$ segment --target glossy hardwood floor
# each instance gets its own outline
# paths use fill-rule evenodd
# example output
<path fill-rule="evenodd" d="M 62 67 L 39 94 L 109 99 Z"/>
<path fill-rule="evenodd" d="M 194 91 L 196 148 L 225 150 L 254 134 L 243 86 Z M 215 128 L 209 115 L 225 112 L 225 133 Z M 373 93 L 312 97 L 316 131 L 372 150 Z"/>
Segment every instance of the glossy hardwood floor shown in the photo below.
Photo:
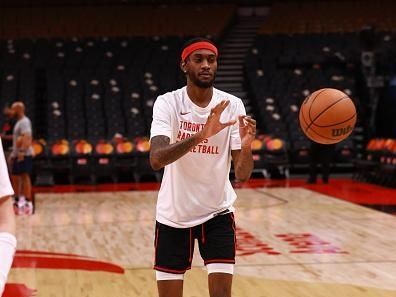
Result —
<path fill-rule="evenodd" d="M 238 246 L 233 296 L 260 297 L 331 297 L 335 296 L 358 297 L 396 296 L 396 217 L 300 188 L 261 188 L 257 189 L 239 189 L 236 211 Z M 33 217 L 18 217 L 18 251 L 9 279 L 8 293 L 14 288 L 26 288 L 19 296 L 62 297 L 93 296 L 97 297 L 146 296 L 157 296 L 152 262 L 153 258 L 153 234 L 156 191 L 130 192 L 96 193 L 40 194 L 36 196 L 37 212 Z M 186 273 L 184 296 L 191 297 L 209 296 L 207 289 L 207 274 L 197 251 L 194 256 L 193 269 Z"/>

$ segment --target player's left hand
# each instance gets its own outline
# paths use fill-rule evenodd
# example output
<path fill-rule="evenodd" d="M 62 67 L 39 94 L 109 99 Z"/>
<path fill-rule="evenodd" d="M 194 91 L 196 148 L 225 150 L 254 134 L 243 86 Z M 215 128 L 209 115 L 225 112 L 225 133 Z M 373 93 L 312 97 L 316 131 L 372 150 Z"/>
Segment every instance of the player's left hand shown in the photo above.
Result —
<path fill-rule="evenodd" d="M 255 138 L 256 134 L 256 121 L 252 118 L 249 116 L 248 116 L 243 115 L 239 116 L 239 131 L 241 139 L 241 143 L 242 147 L 248 147 L 250 148 L 252 142 Z"/>

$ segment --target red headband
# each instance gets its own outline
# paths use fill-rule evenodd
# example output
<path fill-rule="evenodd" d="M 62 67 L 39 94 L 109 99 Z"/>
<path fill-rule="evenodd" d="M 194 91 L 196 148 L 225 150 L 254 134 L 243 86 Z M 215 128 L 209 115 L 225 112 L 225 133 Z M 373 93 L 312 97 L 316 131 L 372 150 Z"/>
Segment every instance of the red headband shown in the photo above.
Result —
<path fill-rule="evenodd" d="M 181 55 L 182 61 L 186 61 L 184 60 L 193 52 L 199 49 L 206 49 L 214 52 L 217 58 L 218 54 L 218 51 L 216 47 L 217 46 L 215 46 L 209 42 L 205 41 L 199 41 L 201 42 L 196 42 L 188 46 L 183 50 Z"/>

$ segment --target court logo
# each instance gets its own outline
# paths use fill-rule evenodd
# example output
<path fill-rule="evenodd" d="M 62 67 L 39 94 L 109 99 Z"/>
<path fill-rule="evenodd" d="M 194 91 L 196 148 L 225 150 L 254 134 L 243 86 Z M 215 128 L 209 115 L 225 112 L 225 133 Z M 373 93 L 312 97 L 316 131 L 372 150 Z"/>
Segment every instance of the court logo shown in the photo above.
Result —
<path fill-rule="evenodd" d="M 240 228 L 236 228 L 237 240 L 236 252 L 237 256 L 250 256 L 256 254 L 264 254 L 274 256 L 280 255 L 285 252 L 295 254 L 348 254 L 348 252 L 327 240 L 324 239 L 314 234 L 308 233 L 296 233 L 274 234 L 275 238 L 280 239 L 278 245 L 274 242 L 268 243 L 262 241 L 253 234 Z M 273 243 L 277 245 L 277 247 L 272 247 Z M 283 243 L 283 247 L 279 245 L 279 243 Z"/>

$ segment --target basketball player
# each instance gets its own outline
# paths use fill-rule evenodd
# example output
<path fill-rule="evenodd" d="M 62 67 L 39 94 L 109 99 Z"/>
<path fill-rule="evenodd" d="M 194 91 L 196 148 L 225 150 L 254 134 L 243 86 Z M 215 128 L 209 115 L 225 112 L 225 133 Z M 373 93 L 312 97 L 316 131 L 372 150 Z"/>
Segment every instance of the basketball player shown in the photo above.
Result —
<path fill-rule="evenodd" d="M 229 180 L 229 173 L 232 158 L 234 164 L 236 180 L 247 181 L 250 177 L 253 167 L 251 144 L 255 137 L 257 123 L 251 117 L 247 116 L 242 102 L 239 98 L 214 88 L 213 85 L 217 69 L 218 50 L 214 44 L 208 40 L 199 38 L 191 40 L 184 46 L 181 56 L 181 68 L 187 79 L 187 86 L 169 93 L 159 96 L 154 104 L 151 131 L 151 142 L 150 161 L 154 170 L 165 169 L 157 204 L 155 239 L 155 266 L 159 297 L 181 297 L 183 293 L 183 277 L 186 270 L 190 269 L 191 265 L 195 239 L 198 240 L 200 253 L 208 270 L 209 293 L 211 297 L 230 297 L 235 259 L 235 247 L 236 241 L 233 203 L 237 197 Z"/>
<path fill-rule="evenodd" d="M 30 176 L 32 169 L 32 156 L 33 152 L 32 143 L 32 127 L 30 119 L 25 114 L 25 105 L 21 102 L 14 102 L 11 107 L 17 120 L 13 130 L 13 147 L 11 155 L 12 163 L 12 181 L 14 189 L 18 198 L 18 208 L 23 208 L 25 213 L 29 214 L 33 214 L 32 193 L 31 179 Z M 22 185 L 22 191 L 20 190 Z"/>
<path fill-rule="evenodd" d="M 14 193 L 13 189 L 11 185 L 8 173 L 7 166 L 3 150 L 3 147 L 0 140 L 0 296 L 2 295 L 8 274 L 12 263 L 17 241 L 16 242 L 15 233 L 16 225 L 12 199 L 11 197 Z"/>

